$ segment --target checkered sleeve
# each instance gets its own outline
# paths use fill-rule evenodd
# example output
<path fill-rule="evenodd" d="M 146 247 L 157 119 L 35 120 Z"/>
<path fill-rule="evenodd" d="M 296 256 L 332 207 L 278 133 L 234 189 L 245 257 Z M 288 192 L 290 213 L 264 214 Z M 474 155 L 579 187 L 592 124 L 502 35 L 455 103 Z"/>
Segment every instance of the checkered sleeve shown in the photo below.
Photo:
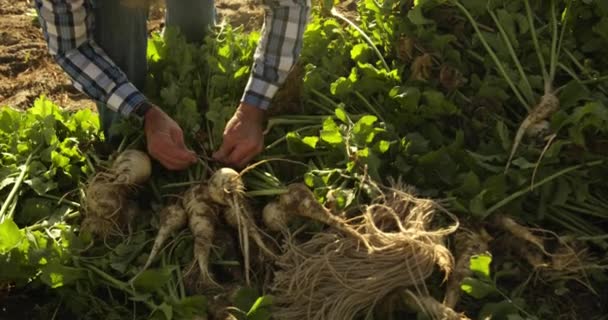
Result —
<path fill-rule="evenodd" d="M 35 0 L 36 9 L 50 53 L 70 77 L 78 90 L 88 95 L 90 98 L 105 104 L 111 109 L 127 116 L 146 100 L 143 94 L 131 83 L 120 69 L 93 40 L 93 34 L 94 16 L 90 0 Z"/>
<path fill-rule="evenodd" d="M 309 0 L 267 0 L 269 7 L 266 11 L 264 29 L 254 57 L 254 63 L 251 74 L 241 101 L 245 103 L 265 110 L 269 107 L 272 99 L 284 82 L 299 56 L 302 46 L 303 34 L 309 20 L 311 4 Z"/>

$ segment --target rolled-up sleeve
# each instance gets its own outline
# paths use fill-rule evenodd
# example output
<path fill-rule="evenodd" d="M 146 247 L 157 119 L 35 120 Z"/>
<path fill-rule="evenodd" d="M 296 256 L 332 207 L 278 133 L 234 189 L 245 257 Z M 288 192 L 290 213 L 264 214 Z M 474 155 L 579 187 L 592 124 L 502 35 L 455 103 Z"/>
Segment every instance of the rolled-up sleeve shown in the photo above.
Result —
<path fill-rule="evenodd" d="M 242 98 L 241 102 L 263 109 L 267 109 L 276 93 L 283 84 L 298 58 L 302 47 L 304 32 L 309 20 L 311 4 L 310 0 L 271 0 L 266 11 L 265 22 L 263 32 L 255 54 L 253 68 Z"/>
<path fill-rule="evenodd" d="M 112 110 L 119 112 L 126 116 L 130 114 L 147 99 L 133 84 L 129 82 L 125 74 L 120 69 L 95 42 L 93 38 L 94 15 L 91 4 L 86 0 L 35 0 L 36 7 L 45 38 L 48 44 L 49 51 L 56 61 L 69 76 L 78 90 L 86 94 L 92 99 L 105 104 Z"/>

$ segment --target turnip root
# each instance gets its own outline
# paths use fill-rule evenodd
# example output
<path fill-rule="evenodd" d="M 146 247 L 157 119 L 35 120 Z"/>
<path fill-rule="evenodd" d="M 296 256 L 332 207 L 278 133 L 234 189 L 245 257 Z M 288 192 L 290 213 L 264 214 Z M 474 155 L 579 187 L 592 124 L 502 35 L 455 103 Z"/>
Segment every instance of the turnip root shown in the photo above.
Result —
<path fill-rule="evenodd" d="M 205 200 L 207 196 L 205 192 L 206 188 L 200 185 L 189 189 L 185 194 L 183 200 L 184 207 L 186 211 L 188 219 L 188 224 L 194 238 L 194 258 L 198 265 L 200 272 L 200 279 L 203 284 L 219 287 L 220 286 L 213 278 L 209 272 L 209 257 L 215 232 L 215 226 L 217 219 L 217 208 L 212 204 Z"/>
<path fill-rule="evenodd" d="M 161 247 L 171 234 L 184 227 L 187 223 L 187 216 L 183 207 L 178 204 L 171 204 L 160 211 L 160 227 L 156 237 L 154 243 L 147 261 L 143 268 L 144 270 L 149 267 L 154 259 L 160 251 Z"/>
<path fill-rule="evenodd" d="M 244 192 L 244 185 L 238 172 L 230 168 L 221 168 L 212 175 L 208 182 L 211 199 L 215 202 L 222 205 L 229 205 L 229 200 L 231 196 L 240 195 Z"/>
<path fill-rule="evenodd" d="M 261 232 L 255 224 L 254 219 L 251 207 L 243 203 L 238 206 L 230 206 L 225 212 L 226 221 L 227 221 L 229 225 L 238 229 L 246 229 L 249 237 L 253 239 L 257 246 L 267 255 L 272 258 L 276 258 L 276 254 L 269 249 L 265 244 L 262 239 Z"/>
<path fill-rule="evenodd" d="M 278 201 L 272 201 L 267 204 L 264 208 L 262 213 L 263 217 L 263 221 L 266 226 L 272 231 L 278 232 L 286 230 L 288 222 L 288 217 L 287 212 L 283 209 Z"/>
<path fill-rule="evenodd" d="M 144 152 L 137 150 L 132 149 L 122 152 L 112 164 L 111 172 L 115 177 L 115 182 L 117 183 L 129 185 L 139 185 L 146 182 L 151 177 L 151 161 L 148 155 Z"/>
<path fill-rule="evenodd" d="M 539 104 L 531 110 L 527 117 L 526 117 L 517 130 L 505 171 L 509 169 L 512 160 L 525 134 L 531 135 L 535 132 L 536 126 L 546 120 L 555 112 L 559 109 L 560 105 L 559 99 L 552 93 L 548 92 L 543 95 Z"/>
<path fill-rule="evenodd" d="M 94 215 L 98 217 L 107 218 L 113 216 L 123 208 L 126 200 L 124 195 L 126 190 L 121 186 L 108 181 L 100 176 L 96 176 L 89 184 L 85 190 L 86 198 L 87 215 Z"/>
<path fill-rule="evenodd" d="M 288 191 L 279 197 L 279 202 L 281 207 L 288 212 L 324 223 L 356 239 L 357 239 L 369 249 L 372 250 L 367 239 L 344 221 L 340 218 L 335 216 L 320 203 L 315 199 L 314 195 L 306 185 L 299 183 L 288 185 Z"/>
<path fill-rule="evenodd" d="M 124 225 L 124 222 L 128 222 L 128 217 L 124 216 L 127 208 L 126 204 L 127 200 L 125 195 L 126 190 L 123 186 L 115 184 L 109 180 L 112 178 L 105 173 L 102 173 L 95 176 L 85 189 L 85 205 L 84 209 L 85 219 L 81 222 L 82 229 L 104 238 L 108 236 L 112 233 L 119 230 L 120 226 Z"/>
<path fill-rule="evenodd" d="M 545 255 L 551 255 L 545 248 L 544 241 L 539 237 L 535 235 L 527 228 L 519 224 L 511 218 L 503 215 L 498 215 L 495 219 L 497 225 L 501 228 L 511 233 L 515 237 L 522 240 L 526 241 L 534 245 L 542 251 Z"/>
<path fill-rule="evenodd" d="M 262 240 L 261 234 L 255 225 L 251 211 L 245 200 L 243 195 L 245 187 L 239 173 L 230 168 L 221 168 L 214 173 L 208 181 L 209 189 L 209 195 L 214 202 L 227 207 L 224 213 L 227 223 L 237 229 L 239 234 L 239 240 L 243 255 L 245 270 L 246 281 L 249 285 L 250 258 L 249 260 L 249 238 L 251 237 L 261 249 L 268 255 L 275 258 L 275 254 L 269 250 Z"/>

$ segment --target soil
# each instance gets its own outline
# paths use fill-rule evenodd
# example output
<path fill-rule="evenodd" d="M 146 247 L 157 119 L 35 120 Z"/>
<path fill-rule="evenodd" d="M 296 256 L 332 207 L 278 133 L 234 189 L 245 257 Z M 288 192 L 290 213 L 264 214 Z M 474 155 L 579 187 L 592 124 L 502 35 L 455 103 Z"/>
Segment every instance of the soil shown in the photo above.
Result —
<path fill-rule="evenodd" d="M 48 53 L 47 45 L 36 18 L 32 0 L 0 0 L 0 106 L 9 106 L 21 109 L 28 108 L 41 95 L 45 95 L 59 105 L 67 109 L 80 109 L 87 108 L 95 110 L 95 104 L 83 94 L 77 91 L 72 85 L 70 80 Z M 243 25 L 246 30 L 253 30 L 261 27 L 263 19 L 263 9 L 248 0 L 216 0 L 219 21 L 226 21 L 236 26 Z M 151 32 L 160 30 L 163 25 L 164 10 L 162 6 L 154 6 L 151 10 L 149 22 L 149 28 Z"/>

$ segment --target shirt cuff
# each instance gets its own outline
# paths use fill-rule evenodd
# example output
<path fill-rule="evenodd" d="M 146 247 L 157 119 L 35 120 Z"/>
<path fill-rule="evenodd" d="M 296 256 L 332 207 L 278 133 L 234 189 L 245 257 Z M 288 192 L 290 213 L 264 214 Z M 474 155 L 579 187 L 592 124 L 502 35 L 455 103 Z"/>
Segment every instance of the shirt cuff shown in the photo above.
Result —
<path fill-rule="evenodd" d="M 126 117 L 136 115 L 135 110 L 147 100 L 146 97 L 132 84 L 127 82 L 116 86 L 116 88 L 110 93 L 106 103 L 110 108 L 116 110 L 121 114 Z"/>
<path fill-rule="evenodd" d="M 272 100 L 279 88 L 276 84 L 267 81 L 256 77 L 257 76 L 251 76 L 245 89 L 245 91 L 241 101 L 242 102 L 255 107 L 259 108 L 263 110 L 267 110 L 270 106 Z"/>

